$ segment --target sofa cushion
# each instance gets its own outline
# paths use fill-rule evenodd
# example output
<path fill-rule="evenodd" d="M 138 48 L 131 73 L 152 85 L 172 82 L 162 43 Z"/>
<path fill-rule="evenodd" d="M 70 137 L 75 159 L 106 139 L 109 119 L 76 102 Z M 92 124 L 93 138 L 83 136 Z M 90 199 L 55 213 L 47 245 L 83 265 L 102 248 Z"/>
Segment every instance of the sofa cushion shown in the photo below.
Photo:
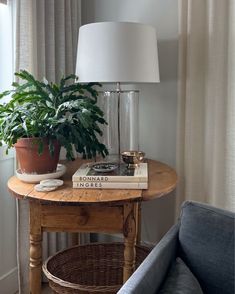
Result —
<path fill-rule="evenodd" d="M 171 293 L 178 294 L 203 294 L 200 285 L 195 277 L 189 269 L 185 264 L 180 258 L 177 258 L 175 262 L 171 268 L 167 276 L 163 285 L 158 293 L 159 294 L 173 294 Z"/>
<path fill-rule="evenodd" d="M 215 208 L 208 205 L 191 202 L 186 202 L 183 206 L 181 212 L 179 236 L 179 246 L 180 250 L 179 254 L 199 281 L 200 284 L 204 293 L 209 294 L 234 294 L 234 228 L 235 214 L 230 212 Z"/>

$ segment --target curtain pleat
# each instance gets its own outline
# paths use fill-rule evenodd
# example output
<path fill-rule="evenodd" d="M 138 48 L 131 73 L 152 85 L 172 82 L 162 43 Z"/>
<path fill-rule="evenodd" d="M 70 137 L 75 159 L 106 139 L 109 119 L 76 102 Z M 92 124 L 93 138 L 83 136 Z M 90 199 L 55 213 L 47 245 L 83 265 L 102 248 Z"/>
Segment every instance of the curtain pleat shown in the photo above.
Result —
<path fill-rule="evenodd" d="M 226 167 L 226 177 L 225 194 L 227 195 L 226 200 L 226 207 L 231 206 L 235 209 L 235 148 L 235 60 L 234 56 L 235 48 L 235 1 L 229 1 L 228 12 L 228 19 L 229 23 L 228 30 L 228 74 L 227 93 L 228 97 L 227 104 L 226 134 L 226 138 L 227 146 L 225 154 L 225 161 L 228 163 Z"/>
<path fill-rule="evenodd" d="M 16 17 L 15 34 L 16 38 L 15 43 L 15 71 L 22 69 L 26 69 L 35 75 L 38 79 L 47 78 L 49 81 L 58 82 L 62 75 L 67 75 L 75 72 L 76 54 L 77 46 L 78 32 L 81 21 L 80 0 L 15 0 L 14 7 Z M 20 293 L 25 294 L 29 292 L 28 278 L 29 274 L 29 233 L 28 210 L 28 202 L 19 200 L 18 203 L 18 242 L 18 258 Z M 84 235 L 79 237 L 73 234 L 61 233 L 55 233 L 43 233 L 43 258 L 44 260 L 50 255 L 71 245 L 76 240 L 82 242 L 89 242 L 89 235 Z"/>
<path fill-rule="evenodd" d="M 61 0 L 56 0 L 56 5 L 54 2 L 54 10 L 55 16 L 54 20 L 55 32 L 54 31 L 55 37 L 55 65 L 57 69 L 56 74 L 56 80 L 58 81 L 61 76 L 61 73 L 66 70 L 66 55 L 70 53 L 69 52 L 65 52 L 65 48 L 66 44 L 65 45 L 66 36 L 68 32 L 65 25 L 65 1 Z M 66 11 L 66 15 L 68 13 L 69 15 L 70 11 Z"/>
<path fill-rule="evenodd" d="M 235 179 L 234 175 L 235 159 L 234 153 L 235 149 L 234 136 L 235 129 L 234 116 L 234 81 L 235 70 L 234 59 L 234 15 L 232 7 L 234 7 L 232 0 L 225 1 L 215 0 L 180 0 L 179 5 L 180 32 L 179 43 L 179 76 L 177 150 L 177 169 L 180 179 L 177 194 L 177 209 L 184 199 L 206 202 L 222 208 L 235 210 Z"/>
<path fill-rule="evenodd" d="M 39 0 L 41 1 L 37 1 L 37 25 L 38 23 L 37 27 L 37 49 L 38 47 L 37 54 L 37 60 L 40 60 L 40 65 L 37 72 L 39 78 L 41 79 L 46 73 L 47 62 L 46 55 L 47 50 L 46 45 L 46 39 L 47 41 L 46 32 L 46 24 L 47 26 L 46 20 L 46 16 L 45 12 L 46 8 L 45 0 Z"/>
<path fill-rule="evenodd" d="M 35 1 L 20 0 L 15 1 L 16 15 L 16 22 L 15 33 L 16 37 L 15 56 L 15 70 L 17 71 L 21 69 L 26 69 L 30 70 L 33 74 L 37 75 L 37 45 L 35 41 L 36 35 L 36 20 Z"/>
<path fill-rule="evenodd" d="M 71 25 L 72 31 L 71 29 L 72 35 L 72 48 L 73 52 L 72 56 L 74 60 L 76 60 L 77 48 L 77 43 L 78 37 L 77 33 L 78 33 L 76 28 L 80 27 L 81 25 L 81 1 L 71 0 Z M 78 15 L 74 12 L 78 11 Z"/>
<path fill-rule="evenodd" d="M 55 70 L 56 66 L 56 62 L 55 60 L 57 55 L 56 54 L 56 47 L 55 26 L 55 11 L 54 0 L 48 0 L 50 1 L 45 1 L 45 42 L 46 70 L 44 74 L 45 74 L 47 79 L 51 81 L 55 82 L 56 78 L 56 74 Z"/>
<path fill-rule="evenodd" d="M 72 39 L 72 24 L 71 19 L 72 19 L 71 10 L 71 2 L 65 2 L 66 11 L 68 11 L 68 15 L 64 15 L 65 19 L 65 25 L 66 31 L 67 31 L 71 32 L 70 34 L 65 33 L 65 43 L 64 41 L 65 46 L 65 50 L 67 53 L 66 57 L 65 55 L 66 65 L 66 70 L 72 72 L 70 73 L 75 72 L 74 64 L 70 61 L 73 59 L 73 50 L 74 48 L 70 45 L 69 47 L 69 44 L 73 44 Z M 76 49 L 76 46 L 75 47 Z"/>

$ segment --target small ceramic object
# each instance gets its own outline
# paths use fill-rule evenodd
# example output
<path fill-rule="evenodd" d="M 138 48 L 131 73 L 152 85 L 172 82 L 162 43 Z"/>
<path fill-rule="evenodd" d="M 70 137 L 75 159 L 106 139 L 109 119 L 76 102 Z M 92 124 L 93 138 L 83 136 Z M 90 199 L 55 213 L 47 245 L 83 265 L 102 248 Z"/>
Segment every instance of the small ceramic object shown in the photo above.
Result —
<path fill-rule="evenodd" d="M 40 184 L 38 184 L 34 186 L 34 189 L 38 192 L 49 192 L 54 190 L 58 187 L 53 186 L 55 187 L 46 187 Z"/>
<path fill-rule="evenodd" d="M 92 169 L 97 172 L 107 173 L 108 172 L 114 171 L 116 168 L 117 170 L 118 164 L 114 163 L 104 162 L 99 162 L 101 163 L 97 163 L 93 165 L 92 164 Z"/>
<path fill-rule="evenodd" d="M 40 184 L 44 186 L 45 187 L 57 187 L 62 186 L 64 182 L 62 181 L 64 180 L 54 179 L 48 179 L 40 181 Z"/>

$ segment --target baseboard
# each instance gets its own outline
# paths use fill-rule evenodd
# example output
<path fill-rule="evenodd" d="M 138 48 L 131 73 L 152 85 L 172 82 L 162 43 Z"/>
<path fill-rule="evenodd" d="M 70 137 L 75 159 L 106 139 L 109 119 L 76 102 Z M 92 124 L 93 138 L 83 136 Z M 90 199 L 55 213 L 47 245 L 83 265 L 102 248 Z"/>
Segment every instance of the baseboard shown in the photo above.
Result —
<path fill-rule="evenodd" d="M 18 291 L 18 272 L 17 267 L 15 267 L 7 273 L 0 277 L 0 293 L 9 294 L 17 293 L 15 292 Z"/>
<path fill-rule="evenodd" d="M 156 242 L 142 241 L 141 240 L 141 245 L 151 248 L 155 247 L 157 243 Z"/>

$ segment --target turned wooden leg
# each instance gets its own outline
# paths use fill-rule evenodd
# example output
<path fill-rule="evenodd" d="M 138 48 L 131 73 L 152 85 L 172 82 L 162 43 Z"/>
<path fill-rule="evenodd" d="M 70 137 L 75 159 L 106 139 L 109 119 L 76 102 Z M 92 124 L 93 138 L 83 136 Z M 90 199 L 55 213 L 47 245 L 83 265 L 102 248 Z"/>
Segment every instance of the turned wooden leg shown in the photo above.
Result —
<path fill-rule="evenodd" d="M 124 204 L 124 226 L 123 230 L 124 236 L 124 259 L 123 278 L 123 282 L 124 282 L 130 277 L 134 270 L 135 264 L 135 254 L 136 256 L 135 248 L 137 235 L 136 224 L 137 217 L 138 211 L 138 203 L 127 203 L 129 204 Z"/>
<path fill-rule="evenodd" d="M 41 278 L 42 258 L 42 242 L 41 219 L 41 207 L 40 203 L 35 202 L 31 201 L 30 204 L 30 275 L 29 279 L 30 285 L 30 294 L 41 294 Z"/>

